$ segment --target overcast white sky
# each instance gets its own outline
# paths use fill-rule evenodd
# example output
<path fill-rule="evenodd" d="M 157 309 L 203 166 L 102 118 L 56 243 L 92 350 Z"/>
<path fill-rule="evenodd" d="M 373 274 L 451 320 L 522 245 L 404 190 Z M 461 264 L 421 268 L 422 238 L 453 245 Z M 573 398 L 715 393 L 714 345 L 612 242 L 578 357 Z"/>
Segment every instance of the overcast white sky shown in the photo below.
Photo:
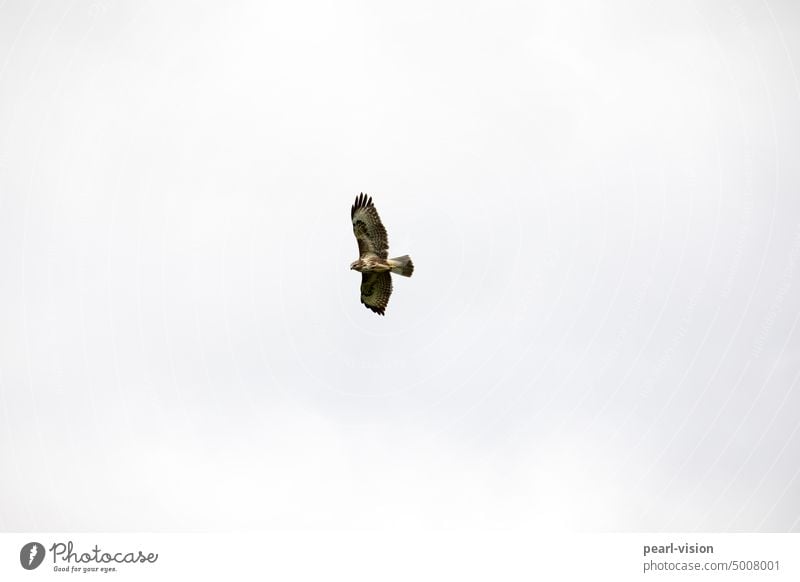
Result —
<path fill-rule="evenodd" d="M 800 531 L 800 144 L 800 5 L 786 0 L 719 2 L 177 2 L 10 0 L 0 4 L 0 521 L 2 530 L 209 530 L 281 528 L 513 527 L 568 530 Z M 385 319 L 361 307 L 349 208 L 360 190 L 372 195 L 388 229 L 391 254 L 411 254 L 417 267 L 412 279 L 397 278 Z"/>

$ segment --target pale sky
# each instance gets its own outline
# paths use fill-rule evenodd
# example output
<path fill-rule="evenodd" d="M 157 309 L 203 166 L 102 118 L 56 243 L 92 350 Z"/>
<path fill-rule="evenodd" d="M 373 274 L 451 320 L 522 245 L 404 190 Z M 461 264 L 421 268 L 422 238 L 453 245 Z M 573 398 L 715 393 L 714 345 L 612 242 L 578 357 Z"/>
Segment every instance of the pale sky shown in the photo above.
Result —
<path fill-rule="evenodd" d="M 789 1 L 693 2 L 175 2 L 11 0 L 0 5 L 0 347 L 0 529 L 6 531 L 165 531 L 294 528 L 522 528 L 575 531 L 800 531 L 800 81 L 800 6 Z M 390 255 L 411 254 L 417 268 L 411 279 L 397 277 L 385 318 L 361 306 L 349 207 L 361 190 L 372 195 L 389 233 Z"/>

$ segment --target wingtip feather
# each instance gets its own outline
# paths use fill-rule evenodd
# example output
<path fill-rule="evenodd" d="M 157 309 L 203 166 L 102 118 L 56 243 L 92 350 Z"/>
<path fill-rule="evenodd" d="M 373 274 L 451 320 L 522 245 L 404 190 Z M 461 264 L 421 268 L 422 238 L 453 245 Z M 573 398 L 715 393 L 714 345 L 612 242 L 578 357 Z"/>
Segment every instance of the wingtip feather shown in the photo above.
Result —
<path fill-rule="evenodd" d="M 356 198 L 354 203 L 351 207 L 351 219 L 353 218 L 357 210 L 364 208 L 373 207 L 374 205 L 373 201 L 371 196 L 366 195 L 365 193 L 361 192 Z"/>

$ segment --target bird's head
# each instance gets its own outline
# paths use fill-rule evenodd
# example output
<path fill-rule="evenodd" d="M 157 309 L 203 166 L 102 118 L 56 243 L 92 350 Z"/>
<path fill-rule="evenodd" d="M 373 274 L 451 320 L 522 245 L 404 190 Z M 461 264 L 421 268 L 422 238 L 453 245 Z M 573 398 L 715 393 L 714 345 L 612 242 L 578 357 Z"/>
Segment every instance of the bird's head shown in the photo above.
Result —
<path fill-rule="evenodd" d="M 350 268 L 352 270 L 357 270 L 357 268 L 360 264 L 360 260 L 358 260 L 351 263 Z"/>

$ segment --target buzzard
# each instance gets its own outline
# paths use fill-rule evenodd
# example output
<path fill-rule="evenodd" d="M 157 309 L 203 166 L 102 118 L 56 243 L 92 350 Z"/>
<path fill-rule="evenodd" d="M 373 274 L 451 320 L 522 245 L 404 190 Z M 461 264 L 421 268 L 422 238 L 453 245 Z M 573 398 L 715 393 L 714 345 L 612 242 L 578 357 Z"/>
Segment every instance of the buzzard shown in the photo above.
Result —
<path fill-rule="evenodd" d="M 361 301 L 366 307 L 379 315 L 383 315 L 392 291 L 392 282 L 391 273 L 410 277 L 415 269 L 409 255 L 388 259 L 388 243 L 387 234 L 371 198 L 361 192 L 350 210 L 354 234 L 357 240 L 360 257 L 350 265 L 351 269 L 362 273 L 361 292 Z"/>

